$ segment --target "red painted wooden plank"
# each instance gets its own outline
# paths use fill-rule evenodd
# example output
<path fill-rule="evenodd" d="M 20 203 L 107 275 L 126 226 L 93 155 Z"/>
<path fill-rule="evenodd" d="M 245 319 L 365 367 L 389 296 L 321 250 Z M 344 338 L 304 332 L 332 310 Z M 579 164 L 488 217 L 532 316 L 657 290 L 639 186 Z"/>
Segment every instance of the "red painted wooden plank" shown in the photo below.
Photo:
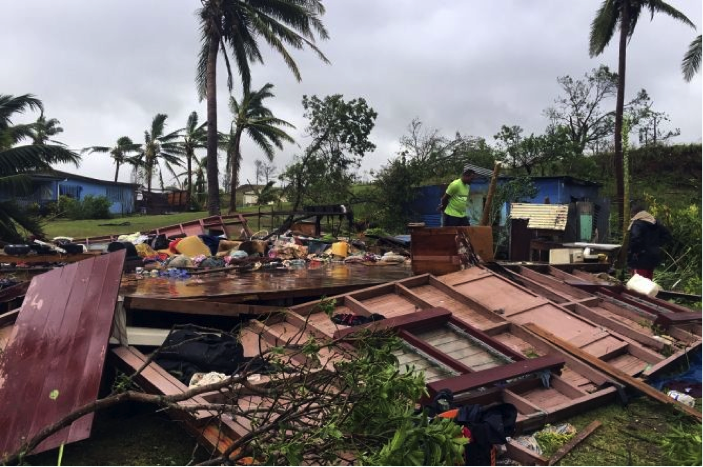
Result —
<path fill-rule="evenodd" d="M 15 326 L 16 331 L 3 356 L 0 368 L 0 395 L 0 416 L 3 429 L 0 433 L 0 456 L 11 453 L 19 447 L 22 439 L 29 439 L 45 426 L 55 422 L 78 407 L 93 400 L 97 397 L 124 260 L 124 250 L 79 262 L 34 278 Z M 88 437 L 93 416 L 87 416 L 48 439 L 36 449 L 34 453 Z M 53 390 L 58 390 L 58 396 L 55 400 L 49 396 Z"/>
<path fill-rule="evenodd" d="M 74 341 L 80 342 L 85 336 L 78 336 L 78 329 L 80 324 L 83 301 L 86 295 L 86 286 L 90 280 L 94 262 L 89 261 L 77 262 L 77 270 L 72 284 L 66 284 L 69 291 L 69 296 L 64 309 L 62 320 L 55 330 L 57 334 L 49 336 L 51 340 L 48 344 L 53 352 L 48 366 L 44 374 L 44 383 L 40 393 L 43 397 L 47 397 L 53 390 L 58 391 L 58 397 L 50 404 L 37 404 L 35 410 L 29 432 L 36 433 L 47 424 L 45 420 L 58 420 L 57 414 L 69 413 L 72 406 L 70 397 L 72 392 L 71 386 L 79 385 L 83 383 L 77 378 L 75 364 L 69 367 L 69 362 L 74 356 Z M 51 437 L 38 447 L 37 452 L 49 449 Z M 62 430 L 51 438 L 64 440 L 66 436 L 66 430 Z"/>
<path fill-rule="evenodd" d="M 99 321 L 93 326 L 86 326 L 88 347 L 83 364 L 83 373 L 80 379 L 82 381 L 78 396 L 75 400 L 75 405 L 81 405 L 84 401 L 93 399 L 97 396 L 100 386 L 102 370 L 107 354 L 109 337 L 121 280 L 124 260 L 123 256 L 115 256 L 110 258 L 103 276 L 102 282 L 96 281 L 94 285 L 100 293 L 100 298 L 96 307 L 89 302 L 86 303 L 87 308 L 82 311 L 96 317 Z M 92 424 L 92 416 L 87 416 L 74 422 L 71 426 L 68 442 L 73 442 L 89 437 Z M 76 349 L 76 354 L 81 355 L 81 349 Z"/>
<path fill-rule="evenodd" d="M 556 370 L 564 366 L 565 360 L 560 356 L 552 355 L 535 358 L 508 364 L 501 366 L 492 368 L 489 370 L 466 374 L 430 383 L 427 386 L 430 392 L 430 397 L 445 388 L 457 393 L 504 381 L 513 378 L 544 370 Z"/>
<path fill-rule="evenodd" d="M 3 424 L 4 432 L 0 441 L 0 456 L 11 453 L 19 447 L 21 438 L 29 433 L 35 408 L 40 399 L 50 400 L 48 394 L 44 395 L 40 394 L 48 365 L 53 354 L 50 344 L 61 321 L 70 290 L 67 284 L 72 282 L 78 268 L 66 267 L 35 277 L 31 283 L 16 323 L 12 337 L 2 356 L 2 368 L 0 368 L 0 377 L 3 381 L 0 390 L 0 414 L 8 419 Z M 31 400 L 27 395 L 35 395 Z"/>
<path fill-rule="evenodd" d="M 451 316 L 451 312 L 441 307 L 437 307 L 417 312 L 356 326 L 350 327 L 346 329 L 339 330 L 334 333 L 334 339 L 339 339 L 355 333 L 365 329 L 375 331 L 386 329 L 399 329 L 410 330 L 420 328 L 429 324 L 435 325 L 440 325 L 447 321 Z"/>

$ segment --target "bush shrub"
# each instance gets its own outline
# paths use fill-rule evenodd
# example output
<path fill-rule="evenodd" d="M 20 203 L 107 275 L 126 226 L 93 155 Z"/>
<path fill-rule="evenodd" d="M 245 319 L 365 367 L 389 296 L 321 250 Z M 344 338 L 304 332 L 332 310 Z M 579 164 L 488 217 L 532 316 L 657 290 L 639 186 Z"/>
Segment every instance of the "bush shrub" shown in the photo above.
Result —
<path fill-rule="evenodd" d="M 62 216 L 73 220 L 92 219 L 111 219 L 110 207 L 112 203 L 104 196 L 98 196 L 88 195 L 81 201 L 65 196 L 61 196 L 59 200 L 59 210 L 62 214 Z"/>

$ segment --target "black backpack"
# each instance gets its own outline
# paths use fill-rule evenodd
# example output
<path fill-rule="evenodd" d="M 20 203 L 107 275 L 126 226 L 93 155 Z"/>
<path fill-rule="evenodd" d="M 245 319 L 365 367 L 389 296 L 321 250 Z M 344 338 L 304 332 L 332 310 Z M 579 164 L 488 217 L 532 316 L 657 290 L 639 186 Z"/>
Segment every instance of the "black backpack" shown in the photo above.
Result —
<path fill-rule="evenodd" d="M 163 349 L 154 361 L 187 385 L 194 373 L 220 372 L 230 376 L 234 374 L 251 359 L 244 357 L 244 350 L 242 344 L 232 336 L 225 334 L 219 334 L 204 332 L 192 326 L 187 326 L 180 329 L 173 330 L 167 337 L 163 345 Z"/>

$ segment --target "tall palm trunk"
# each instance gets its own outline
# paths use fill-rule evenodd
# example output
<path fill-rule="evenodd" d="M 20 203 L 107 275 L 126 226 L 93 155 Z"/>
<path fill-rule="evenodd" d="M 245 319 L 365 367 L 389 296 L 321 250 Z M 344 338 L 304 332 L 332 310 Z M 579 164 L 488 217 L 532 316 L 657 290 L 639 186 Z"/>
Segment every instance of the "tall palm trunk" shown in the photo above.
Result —
<path fill-rule="evenodd" d="M 192 156 L 189 152 L 187 155 L 187 179 L 186 202 L 186 209 L 189 210 L 191 205 L 192 187 Z"/>
<path fill-rule="evenodd" d="M 210 215 L 219 215 L 220 211 L 217 155 L 218 143 L 217 120 L 216 79 L 216 71 L 217 57 L 219 46 L 219 39 L 210 37 L 208 47 L 208 56 L 206 77 L 207 81 L 206 92 L 207 96 L 207 171 L 208 211 Z"/>
<path fill-rule="evenodd" d="M 117 182 L 118 180 L 119 171 L 120 167 L 120 162 L 118 161 L 116 161 L 116 169 L 115 173 L 114 182 Z"/>
<path fill-rule="evenodd" d="M 618 70 L 618 84 L 616 104 L 615 123 L 615 142 L 614 169 L 616 181 L 616 200 L 618 208 L 618 225 L 622 225 L 625 220 L 624 179 L 622 137 L 624 106 L 624 101 L 626 74 L 626 60 L 627 38 L 629 34 L 629 20 L 630 12 L 626 2 L 624 2 L 620 25 L 619 57 Z"/>
<path fill-rule="evenodd" d="M 238 183 L 238 174 L 240 167 L 241 158 L 240 149 L 240 143 L 243 130 L 238 126 L 234 136 L 233 149 L 230 161 L 231 169 L 230 202 L 229 213 L 236 212 L 236 190 Z"/>
<path fill-rule="evenodd" d="M 153 168 L 153 161 L 150 156 L 147 156 L 146 167 L 145 167 L 147 182 L 147 193 L 151 193 L 152 188 Z"/>

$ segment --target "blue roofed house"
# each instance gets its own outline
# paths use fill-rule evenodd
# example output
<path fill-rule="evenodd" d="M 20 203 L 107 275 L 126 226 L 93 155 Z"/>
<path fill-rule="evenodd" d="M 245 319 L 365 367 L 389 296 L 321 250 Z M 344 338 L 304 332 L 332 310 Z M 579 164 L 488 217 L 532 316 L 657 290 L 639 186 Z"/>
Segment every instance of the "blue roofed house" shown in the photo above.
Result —
<path fill-rule="evenodd" d="M 590 222 L 591 236 L 597 231 L 599 240 L 605 240 L 608 235 L 609 200 L 602 198 L 599 193 L 601 184 L 568 176 L 529 177 L 537 189 L 537 194 L 530 200 L 522 200 L 523 202 L 541 204 L 545 203 L 554 204 L 571 205 L 570 212 L 574 211 L 577 216 L 582 203 L 586 203 L 591 205 L 592 218 Z M 416 199 L 412 204 L 412 210 L 415 214 L 414 220 L 423 222 L 429 227 L 437 227 L 441 225 L 441 214 L 436 210 L 440 200 L 446 189 L 446 185 L 433 185 L 429 186 L 418 187 Z M 492 174 L 492 170 L 468 164 L 477 173 L 470 186 L 470 192 L 467 211 L 471 224 L 475 225 L 480 222 Z M 510 207 L 508 203 L 504 203 L 500 208 L 500 217 L 497 222 L 500 226 L 505 225 L 508 220 Z M 573 232 L 568 236 L 573 236 L 573 241 L 580 241 L 580 237 L 586 237 L 588 228 L 584 225 L 583 232 Z M 499 186 L 515 178 L 501 175 L 498 181 Z"/>
<path fill-rule="evenodd" d="M 55 170 L 44 172 L 38 172 L 31 174 L 31 194 L 18 198 L 12 190 L 6 187 L 0 188 L 0 200 L 14 200 L 19 204 L 26 207 L 36 204 L 42 207 L 49 203 L 58 201 L 59 196 L 69 196 L 80 201 L 87 195 L 97 196 L 105 196 L 111 203 L 110 210 L 111 214 L 129 214 L 135 212 L 135 194 L 139 185 L 130 183 L 106 181 L 60 171 Z"/>

